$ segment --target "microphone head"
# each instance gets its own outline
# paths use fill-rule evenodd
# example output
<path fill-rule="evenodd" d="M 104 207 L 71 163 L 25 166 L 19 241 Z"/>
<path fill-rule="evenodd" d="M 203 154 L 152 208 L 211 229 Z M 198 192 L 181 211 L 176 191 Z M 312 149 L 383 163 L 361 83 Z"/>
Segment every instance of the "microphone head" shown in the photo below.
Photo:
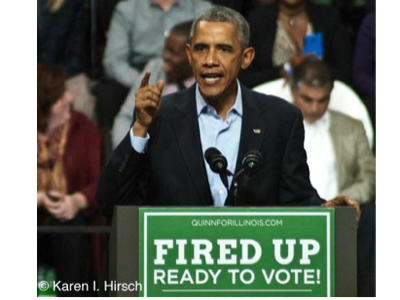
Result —
<path fill-rule="evenodd" d="M 209 163 L 210 159 L 215 155 L 220 154 L 222 153 L 217 149 L 213 147 L 209 147 L 211 148 L 208 148 L 205 152 L 204 156 L 207 162 Z"/>
<path fill-rule="evenodd" d="M 250 150 L 247 154 L 243 160 L 242 165 L 244 169 L 246 175 L 250 177 L 252 176 L 260 170 L 262 165 L 262 155 L 259 151 L 255 150 Z"/>
<path fill-rule="evenodd" d="M 221 153 L 218 149 L 212 147 L 207 149 L 204 156 L 212 171 L 215 173 L 221 174 L 221 172 L 226 172 L 227 168 L 227 160 Z"/>

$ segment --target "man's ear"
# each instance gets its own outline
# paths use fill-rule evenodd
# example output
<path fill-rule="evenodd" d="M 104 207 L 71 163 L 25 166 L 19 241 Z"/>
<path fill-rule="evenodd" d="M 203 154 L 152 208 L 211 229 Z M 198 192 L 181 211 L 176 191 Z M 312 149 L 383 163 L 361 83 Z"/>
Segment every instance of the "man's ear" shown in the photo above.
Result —
<path fill-rule="evenodd" d="M 186 44 L 186 50 L 185 48 L 188 60 L 190 66 L 192 66 L 191 55 L 191 46 L 190 44 Z"/>
<path fill-rule="evenodd" d="M 250 65 L 253 60 L 255 56 L 255 49 L 252 47 L 248 47 L 243 51 L 242 58 L 241 68 L 244 69 L 245 69 Z"/>

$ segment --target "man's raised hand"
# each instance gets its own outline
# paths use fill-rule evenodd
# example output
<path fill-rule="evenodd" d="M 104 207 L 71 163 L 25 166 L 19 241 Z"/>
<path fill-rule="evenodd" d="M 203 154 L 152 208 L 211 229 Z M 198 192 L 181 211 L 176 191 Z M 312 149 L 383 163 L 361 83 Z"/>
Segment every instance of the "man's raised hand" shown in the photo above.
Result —
<path fill-rule="evenodd" d="M 135 93 L 135 102 L 136 120 L 133 127 L 133 132 L 135 136 L 145 136 L 148 128 L 153 120 L 160 106 L 161 102 L 161 96 L 164 85 L 164 83 L 162 80 L 158 81 L 156 85 L 149 84 L 149 80 L 151 73 L 148 69 L 141 81 L 140 89 Z"/>

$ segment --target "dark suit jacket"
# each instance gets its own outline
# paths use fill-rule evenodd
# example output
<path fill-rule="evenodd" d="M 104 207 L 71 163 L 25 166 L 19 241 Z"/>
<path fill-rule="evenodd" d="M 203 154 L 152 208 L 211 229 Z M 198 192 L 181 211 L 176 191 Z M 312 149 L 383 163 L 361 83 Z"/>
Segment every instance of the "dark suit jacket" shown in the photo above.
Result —
<path fill-rule="evenodd" d="M 150 140 L 145 154 L 140 154 L 132 149 L 128 134 L 114 152 L 111 159 L 105 167 L 99 180 L 97 198 L 104 216 L 111 216 L 115 205 L 192 206 L 213 206 L 213 201 L 208 182 L 203 154 L 206 149 L 202 149 L 197 115 L 194 85 L 187 90 L 166 96 L 162 100 L 162 104 L 157 116 L 149 128 Z M 247 187 L 240 189 L 238 205 L 262 206 L 299 205 L 318 205 L 323 202 L 309 182 L 309 171 L 306 161 L 306 155 L 303 147 L 304 131 L 301 112 L 293 106 L 278 98 L 253 92 L 242 86 L 243 106 L 243 118 L 236 172 L 240 168 L 242 160 L 249 150 L 259 150 L 263 157 L 262 170 L 249 181 Z M 232 197 L 228 197 L 225 205 L 233 205 Z M 261 134 L 254 133 L 254 129 L 261 129 Z M 239 186 L 243 183 L 239 179 Z"/>
<path fill-rule="evenodd" d="M 249 68 L 241 72 L 240 77 L 243 84 L 251 88 L 266 82 L 276 79 L 280 77 L 280 67 L 274 67 L 272 63 L 272 54 L 277 28 L 278 4 L 257 7 L 250 12 L 247 18 L 251 28 L 250 46 L 254 47 L 256 52 L 255 58 Z M 346 30 L 341 20 L 338 12 L 332 7 L 307 3 L 306 9 L 309 19 L 313 25 L 314 32 L 321 32 L 323 36 L 324 59 L 332 68 L 335 78 L 349 84 L 351 80 L 352 56 L 351 44 L 348 39 Z"/>

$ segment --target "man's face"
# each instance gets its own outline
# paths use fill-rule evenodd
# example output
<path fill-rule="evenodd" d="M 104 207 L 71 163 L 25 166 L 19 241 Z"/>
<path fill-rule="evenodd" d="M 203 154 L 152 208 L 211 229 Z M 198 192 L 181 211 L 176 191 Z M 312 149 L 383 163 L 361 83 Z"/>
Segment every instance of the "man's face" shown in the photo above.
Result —
<path fill-rule="evenodd" d="M 292 88 L 292 94 L 294 98 L 294 103 L 302 112 L 304 119 L 309 123 L 313 123 L 319 119 L 323 117 L 328 108 L 330 97 L 331 89 L 331 85 L 327 84 L 323 87 L 310 87 L 300 82 L 296 90 Z"/>
<path fill-rule="evenodd" d="M 72 94 L 67 90 L 66 89 L 62 96 L 58 99 L 58 101 L 53 104 L 50 109 L 49 123 L 52 123 L 54 127 L 56 127 L 64 124 L 70 119 L 71 115 L 71 106 L 74 100 Z"/>
<path fill-rule="evenodd" d="M 192 39 L 191 44 L 186 46 L 187 55 L 200 90 L 204 98 L 209 101 L 226 101 L 236 96 L 236 79 L 240 69 L 244 69 L 249 66 L 254 57 L 254 48 L 243 49 L 242 44 L 238 38 L 238 34 L 235 25 L 225 22 L 212 22 L 200 21 L 197 25 L 196 34 Z"/>
<path fill-rule="evenodd" d="M 164 66 L 163 69 L 167 77 L 169 82 L 177 82 L 182 81 L 186 79 L 191 76 L 191 69 L 185 51 L 187 42 L 185 37 L 172 33 L 166 38 L 163 53 Z"/>

